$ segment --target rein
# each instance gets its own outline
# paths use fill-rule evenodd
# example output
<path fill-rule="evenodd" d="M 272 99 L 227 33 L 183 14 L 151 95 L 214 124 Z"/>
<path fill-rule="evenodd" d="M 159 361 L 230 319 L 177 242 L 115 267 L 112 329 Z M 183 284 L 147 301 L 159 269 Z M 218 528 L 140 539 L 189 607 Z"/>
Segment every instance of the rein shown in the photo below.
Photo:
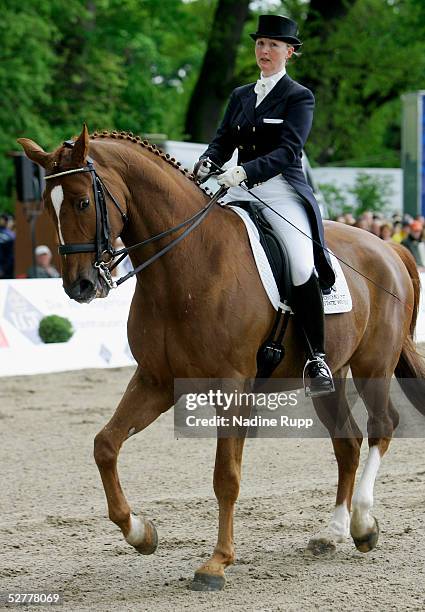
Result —
<path fill-rule="evenodd" d="M 115 288 L 153 263 L 179 243 L 203 221 L 217 202 L 226 192 L 228 188 L 222 187 L 215 193 L 206 206 L 184 221 L 173 227 L 136 244 L 117 250 L 113 248 L 110 238 L 110 227 L 105 193 L 108 195 L 120 213 L 124 224 L 128 221 L 128 217 L 113 195 L 97 173 L 92 159 L 87 157 L 87 165 L 83 167 L 46 175 L 45 181 L 67 175 L 85 172 L 90 172 L 92 180 L 92 186 L 95 204 L 96 218 L 96 234 L 95 241 L 91 243 L 66 243 L 58 247 L 59 254 L 64 255 L 96 252 L 96 258 L 94 265 L 110 289 Z M 112 277 L 111 272 L 133 250 L 159 240 L 183 228 L 186 227 L 182 234 L 172 240 L 163 248 L 130 272 L 116 281 Z M 74 145 L 74 141 L 68 141 L 63 144 L 71 149 Z M 120 258 L 114 262 L 117 257 Z"/>
<path fill-rule="evenodd" d="M 133 270 L 123 277 L 116 281 L 115 286 L 118 286 L 139 272 L 146 268 L 163 255 L 169 251 L 180 242 L 200 224 L 210 212 L 212 208 L 217 202 L 227 191 L 227 187 L 221 187 L 213 196 L 208 204 L 194 215 L 176 226 L 141 242 L 119 250 L 114 252 L 114 257 L 123 254 L 125 255 L 111 266 L 110 270 L 114 269 L 130 251 L 165 237 L 174 232 L 191 223 L 191 224 L 181 235 L 174 239 L 163 248 Z"/>
<path fill-rule="evenodd" d="M 404 301 L 396 294 L 378 283 L 363 273 L 343 259 L 331 251 L 325 246 L 318 241 L 311 237 L 264 201 L 254 193 L 245 185 L 241 183 L 239 186 L 270 210 L 306 237 L 314 244 L 320 247 L 324 251 L 333 256 L 343 264 L 361 276 L 381 290 L 390 295 L 396 299 L 410 310 L 412 310 L 411 305 Z M 213 160 L 209 159 L 210 164 L 214 166 L 216 170 L 215 170 L 214 174 L 220 174 L 224 172 L 223 168 L 217 165 Z"/>

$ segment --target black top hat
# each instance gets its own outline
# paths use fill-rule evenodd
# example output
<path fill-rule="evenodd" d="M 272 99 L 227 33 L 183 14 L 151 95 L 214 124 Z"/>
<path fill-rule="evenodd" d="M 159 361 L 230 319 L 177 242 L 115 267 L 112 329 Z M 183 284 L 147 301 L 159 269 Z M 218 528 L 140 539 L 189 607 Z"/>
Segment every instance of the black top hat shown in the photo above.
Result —
<path fill-rule="evenodd" d="M 298 26 L 295 21 L 287 17 L 279 15 L 259 15 L 258 29 L 257 32 L 249 34 L 255 40 L 258 38 L 270 38 L 280 40 L 289 43 L 295 47 L 301 46 L 302 42 L 297 38 L 298 30 Z"/>

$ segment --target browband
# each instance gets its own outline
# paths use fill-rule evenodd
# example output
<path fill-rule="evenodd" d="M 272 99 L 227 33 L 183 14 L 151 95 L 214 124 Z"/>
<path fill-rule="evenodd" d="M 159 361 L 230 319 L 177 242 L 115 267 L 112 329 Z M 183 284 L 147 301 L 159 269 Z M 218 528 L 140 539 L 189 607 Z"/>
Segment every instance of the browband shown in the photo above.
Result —
<path fill-rule="evenodd" d="M 80 168 L 68 170 L 53 174 L 47 175 L 45 175 L 44 179 L 47 180 L 69 174 L 77 173 L 82 172 L 90 171 L 93 169 L 89 166 L 85 166 Z"/>

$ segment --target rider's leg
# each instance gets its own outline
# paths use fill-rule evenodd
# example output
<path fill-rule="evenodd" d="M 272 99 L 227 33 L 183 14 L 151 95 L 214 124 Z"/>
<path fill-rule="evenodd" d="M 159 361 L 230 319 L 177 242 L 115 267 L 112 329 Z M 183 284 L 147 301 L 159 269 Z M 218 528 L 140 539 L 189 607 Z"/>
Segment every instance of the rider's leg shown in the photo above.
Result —
<path fill-rule="evenodd" d="M 309 280 L 302 285 L 293 287 L 293 302 L 295 314 L 299 319 L 307 339 L 310 355 L 305 368 L 305 375 L 308 381 L 307 383 L 309 395 L 316 396 L 334 391 L 334 387 L 331 372 L 325 361 L 325 322 L 322 293 L 315 272 L 313 272 Z"/>
<path fill-rule="evenodd" d="M 307 214 L 299 196 L 294 192 L 286 194 L 284 200 L 267 201 L 274 209 L 285 217 L 290 223 L 286 221 L 267 208 L 262 206 L 263 214 L 279 235 L 287 248 L 293 285 L 293 305 L 295 313 L 306 336 L 309 356 L 305 371 L 308 380 L 309 392 L 313 396 L 333 391 L 333 383 L 330 370 L 325 362 L 324 337 L 324 317 L 322 293 L 314 269 L 314 261 L 312 235 L 310 225 Z"/>

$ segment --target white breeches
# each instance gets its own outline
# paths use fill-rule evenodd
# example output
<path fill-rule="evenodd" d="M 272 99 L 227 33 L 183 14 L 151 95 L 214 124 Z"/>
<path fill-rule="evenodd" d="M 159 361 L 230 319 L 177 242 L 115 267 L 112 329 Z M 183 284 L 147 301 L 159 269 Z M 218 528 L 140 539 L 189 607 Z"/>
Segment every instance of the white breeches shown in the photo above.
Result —
<path fill-rule="evenodd" d="M 240 186 L 230 188 L 223 199 L 226 204 L 237 200 L 250 201 L 256 203 L 263 213 L 266 219 L 279 235 L 286 246 L 288 254 L 292 281 L 296 287 L 307 282 L 314 270 L 314 262 L 312 234 L 310 225 L 306 211 L 302 203 L 302 199 L 283 177 L 279 175 L 251 189 L 260 198 L 290 222 L 284 220 L 262 204 Z"/>

